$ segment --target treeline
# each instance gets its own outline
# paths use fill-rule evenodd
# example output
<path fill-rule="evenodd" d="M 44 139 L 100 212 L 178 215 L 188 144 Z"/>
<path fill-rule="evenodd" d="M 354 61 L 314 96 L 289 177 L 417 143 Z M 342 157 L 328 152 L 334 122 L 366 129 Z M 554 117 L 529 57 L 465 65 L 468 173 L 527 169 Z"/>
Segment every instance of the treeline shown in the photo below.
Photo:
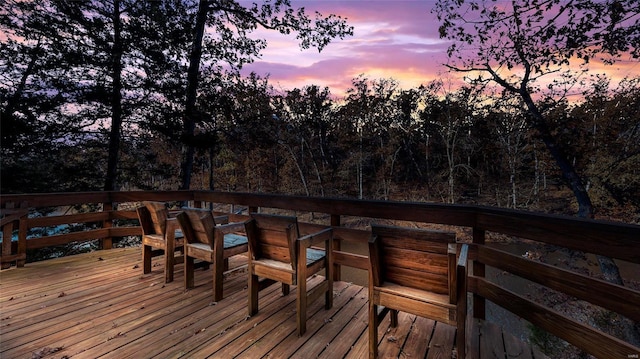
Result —
<path fill-rule="evenodd" d="M 199 124 L 194 144 L 198 149 L 195 162 L 193 188 L 381 199 L 421 200 L 454 203 L 473 203 L 569 213 L 573 199 L 548 151 L 524 121 L 527 113 L 517 98 L 484 95 L 468 87 L 449 92 L 441 81 L 412 89 L 402 89 L 391 79 L 354 78 L 344 98 L 333 98 L 328 89 L 312 86 L 280 93 L 270 87 L 267 80 L 252 77 L 227 89 L 219 89 L 212 116 Z M 584 179 L 599 214 L 612 210 L 637 211 L 640 206 L 640 79 L 624 82 L 612 92 L 602 92 L 603 86 L 594 86 L 580 103 L 545 104 L 546 114 L 553 121 L 554 135 Z M 136 139 L 138 156 L 146 152 L 145 167 L 138 167 L 127 179 L 130 188 L 176 189 L 179 143 L 169 144 L 168 138 L 148 133 Z M 158 163 L 173 171 L 164 175 L 158 174 Z"/>
<path fill-rule="evenodd" d="M 1 193 L 150 189 L 171 190 L 185 187 L 235 191 L 272 192 L 301 195 L 475 203 L 574 214 L 575 200 L 566 186 L 560 170 L 528 120 L 531 115 L 520 98 L 507 92 L 492 93 L 477 87 L 456 87 L 438 80 L 413 89 L 401 89 L 393 79 L 354 78 L 344 97 L 333 96 L 329 89 L 311 85 L 301 89 L 275 90 L 266 78 L 239 76 L 239 67 L 256 56 L 265 44 L 247 36 L 257 24 L 272 26 L 279 31 L 300 31 L 303 46 L 323 47 L 332 38 L 349 34 L 344 22 L 331 15 L 317 25 L 327 31 L 304 28 L 306 15 L 274 8 L 244 8 L 233 1 L 82 1 L 4 2 L 1 14 L 0 89 L 2 118 Z M 584 92 L 568 99 L 537 98 L 555 140 L 582 178 L 599 215 L 638 214 L 640 207 L 640 78 L 626 79 L 611 91 L 608 79 L 597 76 Z M 200 21 L 205 21 L 209 32 L 200 41 L 200 53 L 194 52 Z M 204 2 L 218 8 L 200 8 Z"/>
<path fill-rule="evenodd" d="M 525 121 L 526 113 L 517 99 L 483 94 L 467 87 L 448 92 L 442 81 L 411 89 L 401 89 L 393 79 L 355 78 L 343 99 L 332 96 L 328 88 L 314 86 L 278 92 L 264 79 L 254 76 L 215 87 L 201 104 L 204 111 L 192 138 L 182 138 L 179 124 L 172 117 L 147 109 L 146 120 L 139 120 L 124 133 L 119 169 L 119 188 L 124 190 L 143 189 L 173 190 L 179 187 L 181 153 L 185 140 L 196 148 L 191 188 L 236 191 L 274 192 L 300 195 L 435 201 L 451 203 L 473 203 L 558 212 L 569 211 L 573 198 L 565 188 L 556 165 Z M 547 116 L 553 120 L 554 133 L 578 170 L 583 175 L 600 214 L 610 215 L 620 211 L 636 213 L 640 207 L 640 79 L 624 81 L 612 92 L 603 91 L 603 80 L 583 97 L 580 103 L 546 104 Z M 108 133 L 107 128 L 54 139 L 51 134 L 42 134 L 52 140 L 48 144 L 3 146 L 2 193 L 100 190 L 104 179 Z"/>

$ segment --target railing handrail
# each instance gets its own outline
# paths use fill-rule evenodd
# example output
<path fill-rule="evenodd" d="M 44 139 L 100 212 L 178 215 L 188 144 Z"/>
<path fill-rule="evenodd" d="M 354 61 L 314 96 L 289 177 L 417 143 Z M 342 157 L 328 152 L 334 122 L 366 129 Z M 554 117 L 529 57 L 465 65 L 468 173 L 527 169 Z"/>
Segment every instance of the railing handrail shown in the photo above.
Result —
<path fill-rule="evenodd" d="M 607 256 L 640 264 L 640 251 L 629 251 L 628 249 L 640 246 L 640 225 L 602 220 L 586 219 L 562 215 L 545 214 L 475 205 L 465 205 L 413 202 L 326 198 L 264 194 L 197 191 L 194 195 L 195 200 L 219 203 L 231 203 L 254 207 L 264 207 L 333 214 L 460 226 L 501 233 Z"/>
<path fill-rule="evenodd" d="M 182 190 L 184 191 L 129 191 L 33 194 L 4 195 L 0 197 L 0 208 L 6 208 L 7 203 L 20 203 L 30 208 L 49 207 L 91 203 L 113 203 L 136 202 L 145 200 L 168 201 L 191 201 L 223 203 L 247 206 L 251 208 L 264 207 L 288 210 L 324 213 L 340 216 L 353 216 L 450 225 L 465 227 L 511 235 L 628 261 L 640 264 L 640 252 L 628 249 L 640 247 L 640 226 L 636 225 L 600 220 L 585 219 L 567 216 L 527 212 L 518 210 L 495 208 L 485 206 L 370 200 L 327 198 L 265 194 L 210 191 Z"/>

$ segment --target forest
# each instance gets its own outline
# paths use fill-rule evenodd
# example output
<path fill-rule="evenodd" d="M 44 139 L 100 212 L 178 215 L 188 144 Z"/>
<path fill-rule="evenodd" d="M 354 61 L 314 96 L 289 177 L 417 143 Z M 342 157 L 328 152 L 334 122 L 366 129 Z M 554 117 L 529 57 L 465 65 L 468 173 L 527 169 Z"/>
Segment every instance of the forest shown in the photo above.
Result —
<path fill-rule="evenodd" d="M 352 36 L 352 29 L 340 15 L 310 15 L 286 1 L 270 1 L 249 5 L 237 1 L 171 0 L 141 2 L 128 0 L 92 1 L 7 1 L 0 5 L 1 49 L 0 53 L 1 154 L 1 190 L 2 194 L 75 191 L 207 189 L 355 198 L 468 203 L 574 215 L 581 212 L 580 190 L 588 197 L 588 215 L 640 224 L 640 77 L 633 73 L 616 83 L 604 74 L 569 68 L 582 75 L 573 78 L 557 70 L 568 66 L 566 59 L 578 57 L 588 63 L 593 51 L 613 55 L 630 52 L 637 62 L 640 6 L 626 0 L 627 8 L 606 7 L 611 22 L 581 22 L 567 30 L 568 22 L 543 30 L 550 35 L 527 47 L 538 48 L 570 30 L 586 33 L 609 29 L 608 46 L 598 47 L 599 35 L 567 48 L 565 52 L 546 53 L 545 63 L 534 63 L 541 53 L 531 52 L 515 60 L 503 53 L 505 66 L 524 66 L 525 72 L 517 87 L 494 72 L 493 65 L 482 68 L 497 86 L 472 80 L 454 87 L 446 75 L 415 88 L 403 89 L 394 78 L 354 77 L 344 96 L 332 95 L 331 89 L 311 84 L 302 88 L 276 89 L 268 77 L 239 75 L 242 65 L 255 59 L 267 44 L 250 36 L 257 26 L 285 33 L 296 32 L 302 48 L 330 46 L 331 39 Z M 467 36 L 451 25 L 463 20 L 440 7 L 442 37 Z M 542 75 L 554 75 L 557 81 L 542 89 L 532 81 Z M 473 62 L 449 66 L 451 71 L 477 70 Z M 487 22 L 495 32 L 498 14 L 491 14 Z M 521 16 L 536 19 L 520 8 L 509 21 Z M 542 8 L 536 1 L 523 1 L 533 11 Z M 482 40 L 484 34 L 475 26 L 476 35 Z M 583 6 L 581 11 L 601 11 Z"/>

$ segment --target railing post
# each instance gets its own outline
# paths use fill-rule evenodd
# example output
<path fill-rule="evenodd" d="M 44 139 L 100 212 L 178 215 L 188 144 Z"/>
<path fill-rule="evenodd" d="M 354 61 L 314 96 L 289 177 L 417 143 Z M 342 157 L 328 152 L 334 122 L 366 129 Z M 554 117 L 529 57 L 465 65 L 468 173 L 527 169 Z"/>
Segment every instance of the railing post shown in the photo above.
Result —
<path fill-rule="evenodd" d="M 15 220 L 5 224 L 2 228 L 3 232 L 2 253 L 1 255 L 7 258 L 12 255 L 12 234 L 15 223 Z M 3 261 L 0 269 L 8 269 L 11 265 L 11 261 Z M 11 209 L 14 207 L 13 202 L 7 202 L 5 208 L 5 209 Z M 10 216 L 7 213 L 6 216 Z"/>
<path fill-rule="evenodd" d="M 336 281 L 340 281 L 341 279 L 341 266 L 338 264 L 334 264 L 333 271 L 333 280 Z M 331 225 L 332 227 L 336 227 L 340 226 L 340 219 L 341 219 L 340 215 L 331 214 L 330 221 L 331 221 Z M 341 241 L 339 240 L 334 240 L 333 242 L 333 246 L 332 250 L 335 251 L 340 251 L 341 249 Z"/>
<path fill-rule="evenodd" d="M 2 226 L 3 238 L 1 253 L 3 258 L 1 268 L 6 269 L 10 268 L 13 261 L 15 261 L 17 267 L 24 267 L 26 260 L 26 241 L 27 233 L 28 203 L 24 200 L 16 209 L 14 201 L 5 203 L 4 211 L 5 215 Z M 14 244 L 12 240 L 14 229 L 18 229 L 18 241 L 14 251 Z"/>
<path fill-rule="evenodd" d="M 485 298 L 474 293 L 473 296 L 473 314 L 474 318 L 481 319 L 485 319 L 486 314 L 485 307 Z M 473 227 L 473 243 L 477 245 L 485 245 L 486 230 Z M 481 263 L 476 260 L 473 260 L 472 264 L 472 269 L 474 277 L 485 277 L 485 267 L 484 263 Z"/>
<path fill-rule="evenodd" d="M 16 263 L 16 267 L 24 267 L 26 262 L 27 235 L 28 231 L 27 221 L 28 217 L 28 210 L 20 217 L 19 224 L 17 252 L 17 254 L 20 256 Z"/>
<path fill-rule="evenodd" d="M 113 223 L 111 213 L 114 207 L 112 202 L 104 202 L 103 205 L 103 212 L 109 212 L 108 218 L 103 221 L 102 227 L 108 230 L 113 227 Z M 100 249 L 112 249 L 112 238 L 109 233 L 109 236 L 104 238 L 100 239 L 100 246 L 99 244 Z"/>

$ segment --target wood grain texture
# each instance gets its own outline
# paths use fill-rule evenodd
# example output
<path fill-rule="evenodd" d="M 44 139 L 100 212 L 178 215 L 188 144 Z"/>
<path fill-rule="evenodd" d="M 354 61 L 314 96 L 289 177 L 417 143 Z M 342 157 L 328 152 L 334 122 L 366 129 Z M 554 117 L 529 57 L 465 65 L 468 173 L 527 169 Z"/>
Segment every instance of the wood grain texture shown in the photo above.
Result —
<path fill-rule="evenodd" d="M 89 253 L 30 264 L 23 268 L 14 268 L 2 272 L 0 298 L 0 333 L 0 358 L 31 358 L 46 352 L 53 352 L 49 357 L 96 357 L 115 358 L 144 356 L 169 358 L 192 357 L 223 357 L 227 354 L 248 357 L 280 358 L 285 357 L 362 358 L 368 355 L 367 315 L 368 293 L 366 288 L 339 281 L 334 286 L 334 306 L 326 311 L 321 300 L 310 304 L 307 313 L 307 333 L 301 337 L 296 334 L 295 293 L 283 296 L 277 283 L 260 292 L 261 310 L 255 317 L 246 318 L 247 282 L 246 270 L 241 267 L 247 257 L 232 257 L 229 266 L 240 270 L 229 272 L 224 282 L 225 298 L 217 303 L 211 301 L 211 277 L 208 271 L 195 270 L 195 288 L 185 292 L 181 280 L 165 284 L 160 272 L 161 264 L 159 258 L 153 259 L 153 272 L 145 276 L 140 273 L 140 248 L 127 248 Z M 389 343 L 390 352 L 382 345 L 379 356 L 402 356 L 451 358 L 456 328 L 427 319 L 401 315 L 399 319 L 400 335 L 394 336 L 399 341 Z M 387 318 L 379 328 L 382 340 L 390 325 Z M 309 287 L 317 286 L 321 278 L 309 280 Z M 182 266 L 176 266 L 176 275 L 182 275 Z M 470 341 L 480 341 L 470 332 Z"/>

